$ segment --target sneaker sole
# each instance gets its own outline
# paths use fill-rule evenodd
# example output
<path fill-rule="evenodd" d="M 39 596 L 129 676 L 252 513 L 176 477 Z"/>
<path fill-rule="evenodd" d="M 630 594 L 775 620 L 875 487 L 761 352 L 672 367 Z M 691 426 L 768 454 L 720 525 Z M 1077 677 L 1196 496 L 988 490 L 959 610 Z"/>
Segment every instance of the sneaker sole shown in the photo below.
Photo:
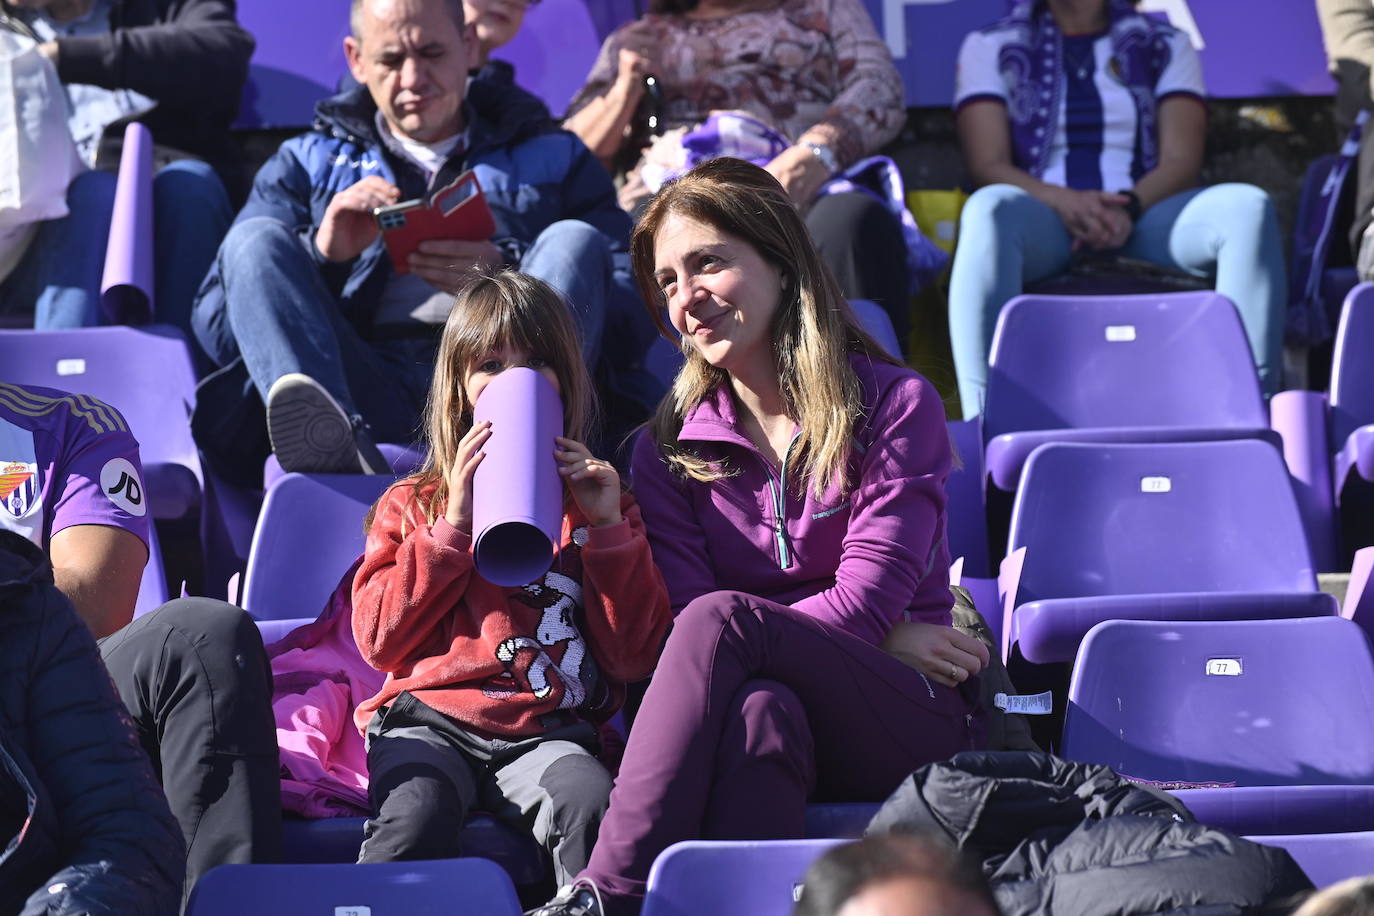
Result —
<path fill-rule="evenodd" d="M 282 469 L 288 472 L 327 473 L 360 473 L 362 469 L 352 428 L 346 417 L 320 392 L 304 385 L 286 388 L 271 400 L 268 411 L 269 437 Z"/>

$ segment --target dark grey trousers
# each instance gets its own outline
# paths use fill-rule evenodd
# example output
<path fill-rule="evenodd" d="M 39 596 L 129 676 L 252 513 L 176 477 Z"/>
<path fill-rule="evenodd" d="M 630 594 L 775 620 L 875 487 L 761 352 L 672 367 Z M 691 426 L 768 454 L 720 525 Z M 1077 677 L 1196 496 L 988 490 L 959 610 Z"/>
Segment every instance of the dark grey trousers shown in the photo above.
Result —
<path fill-rule="evenodd" d="M 367 731 L 372 817 L 367 823 L 359 862 L 445 858 L 460 856 L 459 839 L 464 817 L 476 808 L 516 827 L 530 832 L 551 856 L 557 884 L 566 884 L 586 866 L 610 797 L 611 777 L 591 752 L 596 746 L 596 731 L 589 723 L 573 722 L 534 737 L 505 740 L 480 737 L 405 691 L 373 717 Z"/>

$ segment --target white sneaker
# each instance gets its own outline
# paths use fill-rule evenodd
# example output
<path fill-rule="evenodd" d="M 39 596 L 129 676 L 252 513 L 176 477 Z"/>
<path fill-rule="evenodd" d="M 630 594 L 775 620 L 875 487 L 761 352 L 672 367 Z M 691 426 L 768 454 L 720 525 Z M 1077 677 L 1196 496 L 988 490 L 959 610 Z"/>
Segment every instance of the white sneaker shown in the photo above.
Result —
<path fill-rule="evenodd" d="M 327 390 L 311 377 L 298 373 L 289 373 L 277 379 L 269 391 L 267 402 L 267 421 L 270 440 L 282 469 L 287 472 L 318 473 L 391 474 L 389 465 L 364 430 L 355 428 L 349 416 Z"/>

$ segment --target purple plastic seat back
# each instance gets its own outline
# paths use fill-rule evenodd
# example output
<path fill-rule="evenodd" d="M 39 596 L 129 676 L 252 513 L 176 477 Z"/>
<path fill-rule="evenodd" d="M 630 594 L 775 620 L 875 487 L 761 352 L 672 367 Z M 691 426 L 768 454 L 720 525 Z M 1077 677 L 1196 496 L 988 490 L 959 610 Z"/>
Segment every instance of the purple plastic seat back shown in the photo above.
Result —
<path fill-rule="evenodd" d="M 1317 888 L 1327 887 L 1340 881 L 1369 874 L 1374 867 L 1374 831 L 1316 834 L 1296 834 L 1272 836 L 1251 836 L 1246 838 L 1258 843 L 1286 849 Z"/>
<path fill-rule="evenodd" d="M 165 571 L 155 525 L 149 525 L 149 556 L 143 571 L 133 616 L 136 618 L 155 610 L 167 601 L 169 597 L 165 575 Z"/>
<path fill-rule="evenodd" d="M 260 619 L 315 618 L 341 577 L 363 551 L 365 540 L 363 524 L 369 509 L 394 478 L 381 475 L 311 475 L 292 473 L 280 477 L 266 495 L 252 542 L 241 604 L 253 616 Z"/>
<path fill-rule="evenodd" d="M 1211 442 L 1140 444 L 1053 443 L 1037 448 L 1029 459 L 1013 509 L 1008 552 L 1027 547 L 1017 595 L 1017 605 L 1041 599 L 1093 596 L 1198 592 L 1314 592 L 1318 584 L 1285 464 L 1275 447 L 1257 440 L 1240 439 Z"/>
<path fill-rule="evenodd" d="M 1355 287 L 1346 298 L 1336 336 L 1330 391 L 1332 447 L 1338 450 L 1345 446 L 1346 440 L 1355 429 L 1374 423 L 1374 283 L 1362 283 Z"/>
<path fill-rule="evenodd" d="M 999 314 L 991 352 L 984 419 L 984 441 L 1009 432 L 1073 428 L 1175 426 L 1204 427 L 1267 427 L 1267 418 L 1250 349 L 1236 309 L 1228 299 L 1212 291 L 1111 297 L 1067 296 L 1063 297 L 1017 296 Z"/>
<path fill-rule="evenodd" d="M 1203 622 L 1111 621 L 1095 625 L 1080 646 L 1070 685 L 1061 753 L 1065 758 L 1107 765 L 1122 775 L 1154 781 L 1249 786 L 1290 786 L 1374 783 L 1374 664 L 1362 629 L 1339 616 L 1294 619 Z"/>
<path fill-rule="evenodd" d="M 772 841 L 691 841 L 674 844 L 660 854 L 651 868 L 642 916 L 685 916 L 689 914 L 710 914 L 714 916 L 791 916 L 797 892 L 808 866 L 828 849 L 845 841 L 836 839 Z"/>
<path fill-rule="evenodd" d="M 13 383 L 38 385 L 94 396 L 118 408 L 138 441 L 152 515 L 157 518 L 180 518 L 200 507 L 202 472 L 189 421 L 196 380 L 187 344 L 180 332 L 170 326 L 150 325 L 137 328 L 116 326 L 47 331 L 0 331 L 0 378 Z"/>
<path fill-rule="evenodd" d="M 308 913 L 328 914 L 371 913 L 377 916 L 394 913 L 409 916 L 519 916 L 522 912 L 511 881 L 497 864 L 481 858 L 465 858 L 368 864 L 256 865 L 223 865 L 209 871 L 197 882 L 186 911 L 186 916 L 296 916 Z"/>

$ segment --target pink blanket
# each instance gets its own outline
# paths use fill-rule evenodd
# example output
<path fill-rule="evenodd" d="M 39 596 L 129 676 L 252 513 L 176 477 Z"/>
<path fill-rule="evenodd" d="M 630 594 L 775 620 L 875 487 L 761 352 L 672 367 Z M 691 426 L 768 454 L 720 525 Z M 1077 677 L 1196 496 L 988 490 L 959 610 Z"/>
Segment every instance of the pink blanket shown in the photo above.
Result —
<path fill-rule="evenodd" d="M 274 676 L 273 704 L 281 759 L 282 808 L 310 818 L 369 815 L 365 742 L 352 723 L 355 706 L 380 690 L 385 676 L 366 664 L 358 651 L 351 631 L 351 584 L 361 558 L 345 574 L 317 620 L 296 629 L 267 648 Z"/>

